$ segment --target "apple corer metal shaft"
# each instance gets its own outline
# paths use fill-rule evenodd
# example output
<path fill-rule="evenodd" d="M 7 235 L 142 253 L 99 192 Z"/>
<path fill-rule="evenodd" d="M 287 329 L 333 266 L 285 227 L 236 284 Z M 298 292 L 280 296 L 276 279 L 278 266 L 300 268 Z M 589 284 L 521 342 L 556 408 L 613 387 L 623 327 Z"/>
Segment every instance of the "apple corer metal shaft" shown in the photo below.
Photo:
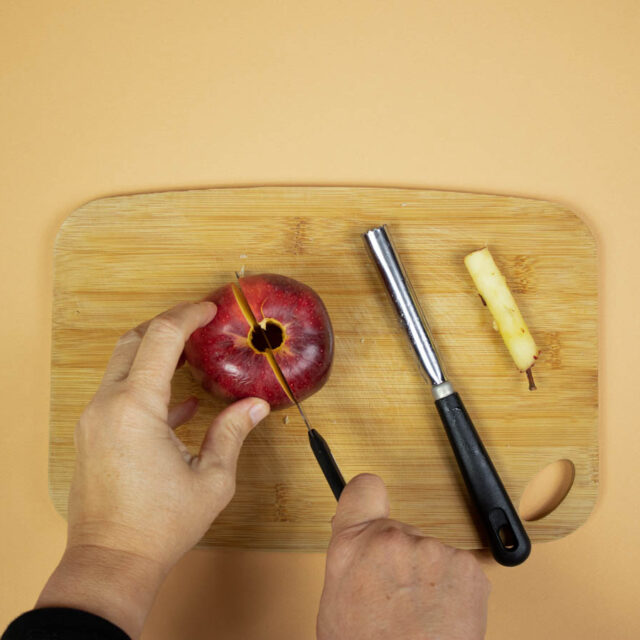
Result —
<path fill-rule="evenodd" d="M 366 231 L 364 239 L 417 359 L 422 376 L 431 384 L 432 395 L 468 491 L 477 510 L 484 534 L 494 557 L 499 563 L 508 566 L 519 565 L 527 559 L 531 550 L 531 543 L 522 523 L 484 446 L 458 394 L 446 377 L 421 306 L 391 239 L 385 225 Z"/>

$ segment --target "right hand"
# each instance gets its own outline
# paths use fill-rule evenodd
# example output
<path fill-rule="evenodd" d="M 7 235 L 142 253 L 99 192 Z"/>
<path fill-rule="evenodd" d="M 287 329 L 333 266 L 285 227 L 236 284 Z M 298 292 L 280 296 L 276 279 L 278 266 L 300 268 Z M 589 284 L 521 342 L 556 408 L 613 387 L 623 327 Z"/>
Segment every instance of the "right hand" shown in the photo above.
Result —
<path fill-rule="evenodd" d="M 468 551 L 457 550 L 424 535 L 414 527 L 389 519 L 389 504 L 385 486 L 379 476 L 364 474 L 354 478 L 343 490 L 332 525 L 333 531 L 327 555 L 325 582 L 317 624 L 317 640 L 423 640 L 481 640 L 486 632 L 487 605 L 490 585 L 474 556 Z"/>

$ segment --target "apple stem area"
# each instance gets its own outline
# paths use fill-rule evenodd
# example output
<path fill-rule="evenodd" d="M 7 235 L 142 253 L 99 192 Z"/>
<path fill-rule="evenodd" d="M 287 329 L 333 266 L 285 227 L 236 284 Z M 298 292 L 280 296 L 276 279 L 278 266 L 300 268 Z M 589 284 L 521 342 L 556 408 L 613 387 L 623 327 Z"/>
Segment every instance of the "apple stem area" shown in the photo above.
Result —
<path fill-rule="evenodd" d="M 284 340 L 284 329 L 280 323 L 271 319 L 265 319 L 260 325 L 264 325 L 261 330 L 252 327 L 248 337 L 248 341 L 255 350 L 263 354 L 269 347 L 275 351 L 281 346 Z"/>
<path fill-rule="evenodd" d="M 532 391 L 537 389 L 537 387 L 534 380 L 531 367 L 529 367 L 526 371 L 526 373 L 529 385 L 529 390 Z"/>

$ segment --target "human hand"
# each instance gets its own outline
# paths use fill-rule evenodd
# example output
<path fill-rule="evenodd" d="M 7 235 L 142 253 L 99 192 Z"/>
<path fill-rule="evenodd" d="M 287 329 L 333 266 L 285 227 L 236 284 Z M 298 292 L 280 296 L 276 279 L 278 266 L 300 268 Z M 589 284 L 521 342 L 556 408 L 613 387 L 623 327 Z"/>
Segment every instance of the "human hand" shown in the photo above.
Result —
<path fill-rule="evenodd" d="M 212 302 L 179 305 L 120 337 L 98 390 L 80 418 L 75 434 L 77 457 L 69 501 L 67 548 L 62 560 L 41 595 L 37 606 L 63 606 L 80 608 L 107 618 L 137 638 L 161 580 L 181 555 L 195 545 L 235 493 L 236 465 L 241 446 L 251 429 L 270 412 L 268 403 L 252 397 L 229 406 L 215 419 L 205 435 L 199 454 L 193 457 L 172 430 L 195 415 L 198 403 L 194 397 L 170 409 L 171 380 L 189 334 L 214 318 L 217 309 Z"/>
<path fill-rule="evenodd" d="M 322 640 L 477 640 L 484 638 L 490 585 L 473 555 L 466 551 L 457 550 L 424 535 L 414 527 L 389 519 L 389 504 L 386 489 L 381 479 L 375 475 L 363 474 L 353 479 L 343 490 L 332 525 L 333 531 L 327 555 L 325 582 L 317 624 L 317 639 Z"/>

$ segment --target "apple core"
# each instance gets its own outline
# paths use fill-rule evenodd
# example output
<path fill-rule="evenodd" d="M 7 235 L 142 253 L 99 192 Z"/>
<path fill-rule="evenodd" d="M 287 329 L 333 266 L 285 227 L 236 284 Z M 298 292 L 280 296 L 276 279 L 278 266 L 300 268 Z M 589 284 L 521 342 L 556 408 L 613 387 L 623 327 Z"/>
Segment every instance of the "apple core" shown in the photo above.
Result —
<path fill-rule="evenodd" d="M 266 318 L 257 324 L 264 330 L 259 332 L 255 327 L 251 328 L 248 335 L 248 343 L 257 353 L 264 353 L 269 346 L 275 354 L 284 344 L 286 337 L 286 332 L 284 327 L 278 320 L 270 318 Z"/>

